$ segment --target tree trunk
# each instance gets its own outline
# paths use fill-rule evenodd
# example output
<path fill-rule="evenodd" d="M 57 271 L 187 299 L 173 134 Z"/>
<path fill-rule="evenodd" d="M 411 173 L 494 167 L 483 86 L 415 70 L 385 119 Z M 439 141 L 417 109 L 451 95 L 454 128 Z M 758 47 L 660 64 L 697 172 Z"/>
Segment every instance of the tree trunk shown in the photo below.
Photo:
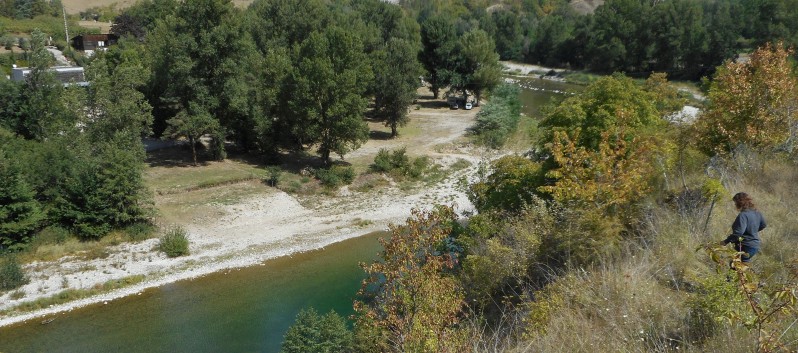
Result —
<path fill-rule="evenodd" d="M 330 150 L 327 148 L 326 148 L 319 151 L 321 155 L 321 158 L 325 165 L 329 165 L 330 163 Z"/>
<path fill-rule="evenodd" d="M 397 128 L 397 124 L 395 122 L 391 124 L 391 138 L 395 138 L 398 134 Z"/>
<path fill-rule="evenodd" d="M 198 165 L 196 148 L 196 139 L 192 137 L 189 137 L 189 139 L 192 151 L 193 161 L 194 166 L 196 166 Z"/>
<path fill-rule="evenodd" d="M 481 95 L 479 91 L 475 92 L 475 101 L 474 105 L 475 107 L 479 107 L 479 103 L 480 101 Z"/>

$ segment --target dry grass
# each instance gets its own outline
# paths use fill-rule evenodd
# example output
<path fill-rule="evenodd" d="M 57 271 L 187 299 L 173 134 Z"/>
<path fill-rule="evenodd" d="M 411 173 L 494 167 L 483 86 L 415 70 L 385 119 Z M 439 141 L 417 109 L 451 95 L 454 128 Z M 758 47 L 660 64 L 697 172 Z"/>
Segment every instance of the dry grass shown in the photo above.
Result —
<path fill-rule="evenodd" d="M 77 14 L 87 9 L 94 7 L 103 7 L 113 5 L 115 5 L 116 9 L 123 9 L 136 3 L 139 0 L 62 0 L 68 14 Z M 234 5 L 240 8 L 244 8 L 250 5 L 255 0 L 233 0 Z"/>

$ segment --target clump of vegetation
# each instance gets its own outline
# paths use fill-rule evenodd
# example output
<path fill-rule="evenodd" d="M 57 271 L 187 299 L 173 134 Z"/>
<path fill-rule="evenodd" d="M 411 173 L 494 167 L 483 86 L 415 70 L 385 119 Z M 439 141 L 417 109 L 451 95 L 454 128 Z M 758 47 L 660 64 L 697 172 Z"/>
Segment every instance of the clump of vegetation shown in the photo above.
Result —
<path fill-rule="evenodd" d="M 316 169 L 314 172 L 315 177 L 325 186 L 329 188 L 336 188 L 345 185 L 351 184 L 354 180 L 356 176 L 354 169 L 350 166 L 345 166 L 335 165 L 327 169 Z"/>
<path fill-rule="evenodd" d="M 282 172 L 281 168 L 277 166 L 271 166 L 266 168 L 267 174 L 265 181 L 269 186 L 273 187 L 277 187 L 281 180 Z"/>
<path fill-rule="evenodd" d="M 151 238 L 155 234 L 156 228 L 153 224 L 145 222 L 139 222 L 131 225 L 125 228 L 125 232 L 128 238 L 132 241 L 136 242 L 145 240 Z"/>
<path fill-rule="evenodd" d="M 169 257 L 175 257 L 184 256 L 189 254 L 189 242 L 186 230 L 179 226 L 175 226 L 166 231 L 160 238 L 159 246 L 159 250 L 165 253 Z"/>
<path fill-rule="evenodd" d="M 6 291 L 7 290 L 12 290 L 22 286 L 29 282 L 25 275 L 21 265 L 17 262 L 16 258 L 10 255 L 6 255 L 1 257 L 0 258 L 0 290 Z"/>
<path fill-rule="evenodd" d="M 387 173 L 395 179 L 401 180 L 407 178 L 414 180 L 418 179 L 423 176 L 429 164 L 429 159 L 425 157 L 419 157 L 411 159 L 406 153 L 406 148 L 391 151 L 384 149 L 380 149 L 374 160 L 374 162 L 371 166 L 371 171 Z"/>
<path fill-rule="evenodd" d="M 503 146 L 507 140 L 517 128 L 519 119 L 521 105 L 519 96 L 520 88 L 514 85 L 508 84 L 504 84 L 497 87 L 492 93 L 490 103 L 483 106 L 481 111 L 476 115 L 477 123 L 469 129 L 470 133 L 474 135 L 477 142 L 486 146 L 497 149 Z"/>
<path fill-rule="evenodd" d="M 352 332 L 348 330 L 345 319 L 333 311 L 323 315 L 318 314 L 313 308 L 301 310 L 298 314 L 294 323 L 286 333 L 282 346 L 281 353 L 327 352 L 348 352 L 352 350 L 353 338 Z"/>

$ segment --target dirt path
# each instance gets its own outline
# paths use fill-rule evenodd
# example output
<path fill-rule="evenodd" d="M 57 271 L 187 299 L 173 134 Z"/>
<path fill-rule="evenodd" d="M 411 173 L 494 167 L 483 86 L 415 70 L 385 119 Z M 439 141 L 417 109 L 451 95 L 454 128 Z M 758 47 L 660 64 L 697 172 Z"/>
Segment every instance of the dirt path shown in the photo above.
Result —
<path fill-rule="evenodd" d="M 474 211 L 461 186 L 463 179 L 472 179 L 480 161 L 495 158 L 494 154 L 472 147 L 463 137 L 467 128 L 473 124 L 477 110 L 449 110 L 445 102 L 433 100 L 423 93 L 416 110 L 411 111 L 413 133 L 402 134 L 396 139 L 374 138 L 346 158 L 371 158 L 382 148 L 394 149 L 405 146 L 410 155 L 426 155 L 445 168 L 463 159 L 471 166 L 456 171 L 433 185 L 420 186 L 408 191 L 394 185 L 370 192 L 358 192 L 343 188 L 334 196 L 305 199 L 272 188 L 231 204 L 213 204 L 199 217 L 186 219 L 182 225 L 188 230 L 191 243 L 191 256 L 171 259 L 153 250 L 159 240 L 152 239 L 136 244 L 117 245 L 107 258 L 87 261 L 68 257 L 58 261 L 25 265 L 31 282 L 23 287 L 24 297 L 14 300 L 9 292 L 0 298 L 0 309 L 7 309 L 23 302 L 54 295 L 68 288 L 91 288 L 111 280 L 136 275 L 145 275 L 144 282 L 109 293 L 23 315 L 0 317 L 0 326 L 68 310 L 80 306 L 134 294 L 144 289 L 229 268 L 253 265 L 274 257 L 317 248 L 342 240 L 387 228 L 390 223 L 402 223 L 414 208 L 427 208 L 434 204 L 454 205 L 460 214 Z M 160 202 L 188 196 L 179 194 L 160 197 Z M 210 192 L 223 192 L 224 186 Z"/>

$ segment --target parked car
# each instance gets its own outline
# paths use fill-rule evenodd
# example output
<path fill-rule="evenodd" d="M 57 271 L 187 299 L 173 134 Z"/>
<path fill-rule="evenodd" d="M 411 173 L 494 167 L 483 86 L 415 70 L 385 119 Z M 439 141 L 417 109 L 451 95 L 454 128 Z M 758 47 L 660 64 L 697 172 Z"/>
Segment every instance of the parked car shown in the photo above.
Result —
<path fill-rule="evenodd" d="M 471 110 L 473 107 L 472 103 L 470 102 L 466 102 L 464 108 L 467 110 Z"/>

